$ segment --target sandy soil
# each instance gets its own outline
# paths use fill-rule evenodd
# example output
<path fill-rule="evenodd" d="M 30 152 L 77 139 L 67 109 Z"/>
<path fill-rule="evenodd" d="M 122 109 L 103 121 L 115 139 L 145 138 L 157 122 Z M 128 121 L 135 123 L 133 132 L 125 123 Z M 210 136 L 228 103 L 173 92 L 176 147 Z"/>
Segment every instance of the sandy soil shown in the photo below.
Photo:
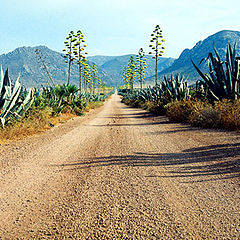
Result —
<path fill-rule="evenodd" d="M 114 94 L 104 106 L 91 112 L 84 117 L 75 118 L 42 134 L 10 144 L 0 146 L 0 239 L 232 239 L 240 239 L 240 197 L 239 178 L 240 134 L 231 132 L 199 129 L 180 124 L 169 123 L 166 118 L 152 115 L 143 110 L 130 108 L 120 102 L 120 97 Z"/>

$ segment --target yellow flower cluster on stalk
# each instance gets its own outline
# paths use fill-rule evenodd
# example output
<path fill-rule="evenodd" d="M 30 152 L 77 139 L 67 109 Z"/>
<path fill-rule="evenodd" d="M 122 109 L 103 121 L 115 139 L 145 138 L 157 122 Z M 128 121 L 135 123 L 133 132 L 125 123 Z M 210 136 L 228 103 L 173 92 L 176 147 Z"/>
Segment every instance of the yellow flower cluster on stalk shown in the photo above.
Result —
<path fill-rule="evenodd" d="M 88 87 L 90 86 L 91 82 L 91 73 L 89 63 L 88 65 L 87 61 L 83 61 L 82 64 L 81 73 L 83 77 L 82 81 L 83 83 L 83 87 L 86 93 Z"/>
<path fill-rule="evenodd" d="M 137 56 L 136 57 L 136 61 L 135 61 L 133 56 L 131 56 L 126 67 L 124 67 L 122 76 L 123 82 L 127 89 L 130 87 L 131 90 L 133 90 L 133 86 L 136 78 L 138 78 L 140 85 L 141 89 L 143 86 L 143 82 L 145 77 L 147 65 L 146 62 L 145 54 L 142 48 L 140 48 L 140 49 Z"/>
<path fill-rule="evenodd" d="M 99 76 L 98 77 L 98 73 L 96 65 L 93 65 L 91 68 L 87 60 L 86 55 L 88 54 L 85 50 L 87 46 L 86 44 L 86 40 L 84 38 L 84 34 L 80 31 L 82 30 L 78 30 L 76 34 L 72 31 L 71 30 L 64 43 L 66 47 L 63 51 L 65 54 L 64 59 L 65 57 L 65 62 L 68 63 L 68 80 L 67 84 L 69 85 L 70 84 L 71 66 L 76 63 L 78 65 L 79 73 L 79 91 L 81 92 L 83 87 L 84 88 L 86 92 L 88 88 L 94 93 L 96 83 L 99 87 L 101 84 L 101 80 Z"/>
<path fill-rule="evenodd" d="M 103 84 L 100 77 L 98 75 L 97 77 L 96 81 L 97 79 L 96 83 L 98 90 L 98 94 L 100 91 L 100 90 L 103 86 Z"/>
<path fill-rule="evenodd" d="M 75 36 L 77 40 L 76 41 L 74 45 L 74 55 L 77 60 L 77 63 L 79 67 L 79 88 L 81 93 L 82 87 L 82 68 L 83 68 L 85 63 L 87 62 L 86 58 L 87 52 L 84 52 L 87 45 L 84 43 L 87 41 L 85 41 L 83 33 L 82 34 L 81 30 L 78 30 Z"/>
<path fill-rule="evenodd" d="M 131 56 L 128 62 L 128 64 L 126 68 L 125 77 L 126 75 L 126 81 L 128 85 L 130 85 L 131 90 L 133 90 L 133 85 L 137 74 L 136 65 L 135 61 L 133 56 Z"/>
<path fill-rule="evenodd" d="M 165 47 L 162 46 L 162 44 L 166 41 L 163 38 L 162 31 L 159 25 L 156 25 L 156 26 L 152 34 L 151 35 L 152 39 L 151 37 L 149 48 L 150 46 L 151 50 L 149 53 L 150 54 L 152 54 L 154 59 L 156 60 L 155 71 L 155 83 L 157 86 L 158 72 L 158 63 L 159 57 L 161 57 L 163 55 Z"/>
<path fill-rule="evenodd" d="M 94 95 L 95 92 L 95 88 L 97 83 L 98 77 L 99 79 L 97 68 L 95 64 L 94 63 L 91 69 L 91 75 L 92 83 L 91 81 L 92 85 L 92 91 Z"/>
<path fill-rule="evenodd" d="M 69 85 L 70 83 L 70 79 L 71 67 L 76 61 L 76 63 L 79 67 L 79 88 L 81 93 L 82 87 L 82 76 L 84 65 L 87 61 L 86 58 L 87 52 L 85 52 L 85 48 L 88 46 L 85 43 L 84 35 L 82 33 L 79 29 L 75 35 L 74 31 L 70 31 L 69 35 L 67 36 L 65 41 L 64 42 L 66 48 L 62 51 L 66 53 L 65 54 L 64 59 L 65 57 L 65 62 L 68 63 L 68 80 L 67 84 Z"/>
<path fill-rule="evenodd" d="M 70 31 L 69 35 L 67 36 L 65 41 L 64 42 L 66 48 L 62 51 L 65 52 L 65 57 L 64 55 L 65 61 L 65 63 L 68 63 L 68 74 L 67 85 L 71 84 L 70 83 L 71 67 L 74 63 L 75 58 L 73 54 L 74 46 L 74 42 L 78 39 L 76 39 L 73 31 Z"/>
<path fill-rule="evenodd" d="M 146 62 L 147 59 L 145 57 L 145 53 L 141 47 L 140 49 L 137 56 L 136 55 L 136 60 L 137 64 L 136 67 L 137 67 L 136 71 L 138 74 L 138 78 L 140 85 L 141 90 L 143 88 L 143 84 L 146 72 L 147 65 Z"/>
<path fill-rule="evenodd" d="M 127 67 L 124 67 L 123 70 L 123 75 L 122 76 L 123 82 L 126 88 L 129 89 L 129 84 L 127 76 Z"/>

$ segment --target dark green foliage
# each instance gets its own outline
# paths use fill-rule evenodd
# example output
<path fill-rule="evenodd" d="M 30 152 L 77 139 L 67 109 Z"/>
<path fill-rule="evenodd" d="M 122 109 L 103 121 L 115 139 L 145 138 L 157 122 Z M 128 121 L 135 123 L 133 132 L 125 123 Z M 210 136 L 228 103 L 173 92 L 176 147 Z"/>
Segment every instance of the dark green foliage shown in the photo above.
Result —
<path fill-rule="evenodd" d="M 240 88 L 240 57 L 236 57 L 236 44 L 233 49 L 233 51 L 230 44 L 228 44 L 227 49 L 226 56 L 226 60 L 222 61 L 218 52 L 215 47 L 214 50 L 216 57 L 213 56 L 213 53 L 210 52 L 207 58 L 201 60 L 207 62 L 209 69 L 209 74 L 204 73 L 199 69 L 192 60 L 193 65 L 203 80 L 198 82 L 198 87 L 202 86 L 201 87 L 203 91 L 203 95 L 205 95 L 208 99 L 212 101 L 216 100 L 229 99 L 235 100 L 239 98 Z"/>
<path fill-rule="evenodd" d="M 165 101 L 170 102 L 170 101 L 181 100 L 185 99 L 189 94 L 189 91 L 188 84 L 187 80 L 184 80 L 184 77 L 177 74 L 175 77 L 172 75 L 169 77 L 164 76 L 164 80 L 162 83 L 162 88 L 163 98 L 165 98 Z"/>
<path fill-rule="evenodd" d="M 171 76 L 170 78 L 165 77 L 163 82 L 154 86 L 155 87 L 150 87 L 143 89 L 138 89 L 132 90 L 134 91 L 123 89 L 125 90 L 119 90 L 119 94 L 123 96 L 123 97 L 122 101 L 129 104 L 129 105 L 136 106 L 141 106 L 145 104 L 146 102 L 150 102 L 154 103 L 157 107 L 155 107 L 159 110 L 157 110 L 153 112 L 164 112 L 164 105 L 165 105 L 172 101 L 185 99 L 189 94 L 188 83 L 187 85 L 187 80 L 184 80 L 183 76 L 176 75 L 175 77 Z M 153 105 L 150 109 L 154 109 Z M 161 111 L 159 109 L 161 107 Z"/>
<path fill-rule="evenodd" d="M 43 109 L 49 106 L 52 110 L 52 115 L 57 115 L 63 112 L 68 112 L 74 113 L 78 115 L 81 115 L 86 107 L 88 101 L 89 102 L 102 101 L 106 99 L 109 95 L 113 93 L 113 91 L 103 95 L 99 94 L 83 93 L 79 93 L 79 89 L 74 85 L 67 85 L 57 85 L 55 88 L 51 87 L 44 87 L 36 91 L 36 95 L 34 103 L 34 106 Z"/>

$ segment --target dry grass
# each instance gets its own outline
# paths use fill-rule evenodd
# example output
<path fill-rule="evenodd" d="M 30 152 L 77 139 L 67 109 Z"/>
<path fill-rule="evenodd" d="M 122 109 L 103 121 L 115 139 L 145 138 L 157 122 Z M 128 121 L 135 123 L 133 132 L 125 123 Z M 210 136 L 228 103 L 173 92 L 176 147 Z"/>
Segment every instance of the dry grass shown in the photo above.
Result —
<path fill-rule="evenodd" d="M 33 135 L 47 130 L 56 125 L 63 123 L 72 118 L 77 116 L 77 114 L 73 114 L 70 110 L 66 109 L 58 116 L 52 116 L 52 108 L 46 108 L 42 110 L 36 108 L 32 108 L 28 115 L 24 117 L 21 121 L 15 122 L 6 126 L 4 129 L 0 129 L 0 144 L 5 144 L 15 140 L 19 140 Z M 87 112 L 95 108 L 102 106 L 104 102 L 88 102 L 84 112 Z"/>
<path fill-rule="evenodd" d="M 188 122 L 191 114 L 194 110 L 194 108 L 193 101 L 189 99 L 182 101 L 175 101 L 170 103 L 166 105 L 167 110 L 166 115 L 172 123 L 173 122 Z"/>
<path fill-rule="evenodd" d="M 208 106 L 207 107 L 194 114 L 190 117 L 190 121 L 189 121 L 193 126 L 197 126 L 205 128 L 221 128 L 221 121 L 220 112 L 212 107 Z"/>
<path fill-rule="evenodd" d="M 171 122 L 184 122 L 189 123 L 195 126 L 206 128 L 216 128 L 234 130 L 240 130 L 240 100 L 236 100 L 234 101 L 225 99 L 221 101 L 216 102 L 212 105 L 206 102 L 202 102 L 201 100 L 190 99 L 182 101 L 176 101 L 167 105 L 167 116 Z"/>
<path fill-rule="evenodd" d="M 240 128 L 240 100 L 237 100 L 233 101 L 224 99 L 220 102 L 216 102 L 214 108 L 219 111 L 220 115 L 221 126 L 226 129 L 235 130 L 239 130 Z"/>
<path fill-rule="evenodd" d="M 85 110 L 87 112 L 91 110 L 92 109 L 97 108 L 103 105 L 103 102 L 101 101 L 97 101 L 99 102 L 88 102 L 86 107 Z"/>
<path fill-rule="evenodd" d="M 20 121 L 12 124 L 7 125 L 4 129 L 0 129 L 0 144 L 8 143 L 15 140 L 19 140 L 33 135 L 47 130 L 54 126 L 64 122 L 74 117 L 76 117 L 76 115 L 69 113 L 65 113 L 58 115 L 60 116 L 54 117 L 52 115 L 52 110 L 51 108 L 47 108 L 43 110 L 32 109 L 31 113 Z"/>

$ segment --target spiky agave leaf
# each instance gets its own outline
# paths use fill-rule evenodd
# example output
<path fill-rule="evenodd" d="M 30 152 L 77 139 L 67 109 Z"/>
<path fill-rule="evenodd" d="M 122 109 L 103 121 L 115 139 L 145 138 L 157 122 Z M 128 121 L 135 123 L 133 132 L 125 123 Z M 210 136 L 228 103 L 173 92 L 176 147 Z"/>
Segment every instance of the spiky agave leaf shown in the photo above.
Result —
<path fill-rule="evenodd" d="M 192 60 L 193 65 L 199 74 L 203 79 L 207 85 L 210 94 L 214 100 L 220 100 L 224 98 L 231 99 L 237 99 L 239 96 L 239 67 L 240 63 L 236 55 L 236 45 L 235 43 L 233 51 L 229 42 L 228 44 L 226 54 L 226 62 L 221 61 L 220 56 L 217 50 L 214 45 L 214 50 L 216 57 L 215 59 L 212 53 L 209 53 L 207 60 L 209 71 L 210 76 L 207 74 L 203 74 Z"/>

